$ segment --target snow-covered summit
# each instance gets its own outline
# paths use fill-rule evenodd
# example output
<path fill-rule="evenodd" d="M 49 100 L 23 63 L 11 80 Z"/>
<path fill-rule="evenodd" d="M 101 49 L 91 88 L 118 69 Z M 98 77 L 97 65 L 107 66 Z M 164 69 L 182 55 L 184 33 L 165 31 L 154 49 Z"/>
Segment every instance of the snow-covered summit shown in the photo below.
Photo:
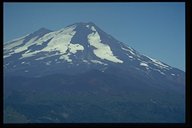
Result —
<path fill-rule="evenodd" d="M 114 56 L 112 50 L 111 52 L 110 46 L 106 44 L 101 41 L 99 33 L 96 30 L 94 23 L 90 22 L 88 23 L 77 23 L 70 25 L 63 29 L 57 31 L 51 32 L 53 31 L 44 28 L 40 28 L 40 29 L 32 33 L 24 39 L 9 51 L 7 51 L 8 55 L 5 55 L 5 58 L 10 56 L 12 54 L 17 53 L 21 53 L 21 55 L 20 59 L 21 59 L 34 56 L 40 53 L 44 53 L 47 52 L 49 53 L 54 52 L 56 53 L 49 55 L 51 56 L 56 55 L 60 55 L 59 59 L 63 59 L 67 61 L 67 62 L 71 62 L 72 61 L 69 56 L 72 54 L 74 54 L 78 51 L 83 51 L 85 45 L 89 45 L 93 50 L 93 52 L 98 58 L 114 62 L 117 62 L 122 63 L 123 61 Z M 80 42 L 78 38 L 78 40 L 73 40 L 71 39 L 75 37 L 74 36 L 81 38 L 81 34 L 84 30 L 85 34 L 87 32 L 89 32 L 90 34 L 87 33 L 86 42 Z M 31 47 L 36 47 L 41 46 L 47 42 L 45 46 L 40 49 L 38 49 L 32 50 Z M 45 57 L 43 58 L 47 58 L 44 55 L 39 58 Z M 4 47 L 6 48 L 10 45 L 8 45 Z"/>
<path fill-rule="evenodd" d="M 112 66 L 124 69 L 124 68 L 138 72 L 143 72 L 146 74 L 159 74 L 163 76 L 169 75 L 171 78 L 176 77 L 179 71 L 175 72 L 175 68 L 165 64 L 164 63 L 141 54 L 132 48 L 114 38 L 110 35 L 105 32 L 97 26 L 92 22 L 80 22 L 69 25 L 66 27 L 56 31 L 52 31 L 45 28 L 41 28 L 38 30 L 19 39 L 10 42 L 4 45 L 4 67 L 8 72 L 21 71 L 21 72 L 27 70 L 25 74 L 30 72 L 29 68 L 38 69 L 39 67 L 46 72 L 51 71 L 61 70 L 66 71 L 69 69 L 84 70 L 95 68 L 99 69 L 103 71 L 108 67 Z"/>

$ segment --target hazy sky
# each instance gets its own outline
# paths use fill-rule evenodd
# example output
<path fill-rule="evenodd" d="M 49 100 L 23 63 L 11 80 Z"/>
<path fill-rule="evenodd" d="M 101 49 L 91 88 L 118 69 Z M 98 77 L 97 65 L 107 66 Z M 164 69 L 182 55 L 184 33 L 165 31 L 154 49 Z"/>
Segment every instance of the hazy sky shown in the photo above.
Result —
<path fill-rule="evenodd" d="M 185 71 L 185 2 L 179 2 L 154 3 L 147 2 L 143 3 L 137 2 L 138 3 L 131 2 L 129 3 L 4 3 L 4 19 L 3 17 L 4 24 L 4 43 L 11 40 L 25 35 L 33 32 L 43 27 L 53 30 L 58 30 L 76 22 L 87 22 L 92 21 L 105 32 L 111 35 L 120 41 L 126 43 L 133 48 L 143 54 L 148 56 L 159 60 L 166 63 L 171 66 L 178 68 Z"/>

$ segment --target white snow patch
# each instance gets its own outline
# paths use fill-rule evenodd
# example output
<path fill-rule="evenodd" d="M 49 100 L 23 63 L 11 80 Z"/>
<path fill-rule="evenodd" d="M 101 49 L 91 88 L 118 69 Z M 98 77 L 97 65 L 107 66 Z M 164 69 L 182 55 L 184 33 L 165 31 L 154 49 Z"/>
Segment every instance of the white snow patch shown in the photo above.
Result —
<path fill-rule="evenodd" d="M 62 55 L 58 58 L 61 59 L 63 59 L 67 61 L 68 62 L 72 62 L 72 58 L 71 60 L 68 55 L 70 54 L 64 55 L 66 54 Z"/>
<path fill-rule="evenodd" d="M 123 63 L 123 61 L 119 59 L 115 56 L 113 54 L 109 46 L 105 44 L 101 43 L 101 40 L 99 35 L 97 31 L 94 32 L 88 35 L 88 40 L 91 46 L 95 47 L 96 49 L 93 50 L 94 54 L 98 57 L 102 59 L 107 59 L 105 60 L 111 61 L 117 63 Z M 95 30 L 93 26 L 92 25 L 92 29 Z"/>
<path fill-rule="evenodd" d="M 24 51 L 28 49 L 28 47 L 29 47 L 36 43 L 35 40 L 39 37 L 34 37 L 36 38 L 33 38 L 24 45 L 15 49 L 14 52 L 15 53 L 23 52 Z"/>
<path fill-rule="evenodd" d="M 128 46 L 129 49 L 131 49 L 131 51 L 135 51 L 130 47 Z"/>
<path fill-rule="evenodd" d="M 60 58 L 66 60 L 67 62 L 71 62 L 72 61 L 69 57 L 70 53 L 71 53 L 75 54 L 77 51 L 81 51 L 85 49 L 84 48 L 82 45 L 78 44 L 71 43 L 71 40 L 74 35 L 75 35 L 76 31 L 74 31 L 75 27 L 76 26 L 71 26 L 64 29 L 62 29 L 58 31 L 49 33 L 45 35 L 36 41 L 35 41 L 37 45 L 42 45 L 42 43 L 51 39 L 52 37 L 52 39 L 47 45 L 47 46 L 40 50 L 38 50 L 31 52 L 28 51 L 23 54 L 22 55 L 21 59 L 23 58 L 30 57 L 38 53 L 43 52 L 47 52 L 58 51 L 57 55 L 61 55 Z M 46 57 L 41 57 L 35 60 L 40 60 L 54 55 L 50 55 Z M 68 49 L 69 51 L 69 53 L 67 55 L 66 53 Z"/>
<path fill-rule="evenodd" d="M 24 40 L 25 39 L 21 39 L 13 43 L 7 44 L 6 43 L 4 49 L 7 50 L 9 50 L 13 48 L 22 44 Z"/>
<path fill-rule="evenodd" d="M 171 75 L 174 76 L 176 75 L 172 73 Z"/>
<path fill-rule="evenodd" d="M 126 51 L 130 51 L 130 50 L 123 47 L 121 47 L 121 49 Z"/>
<path fill-rule="evenodd" d="M 136 54 L 131 51 L 128 51 L 132 54 L 134 55 Z"/>
<path fill-rule="evenodd" d="M 36 60 L 42 60 L 48 57 L 40 57 L 35 59 Z"/>
<path fill-rule="evenodd" d="M 6 58 L 12 55 L 10 54 L 6 54 L 8 55 L 4 55 L 3 58 Z"/>
<path fill-rule="evenodd" d="M 4 45 L 4 53 L 5 55 L 3 56 L 3 58 L 6 58 L 12 55 L 12 54 L 14 54 L 15 52 L 14 50 L 17 49 L 15 48 L 16 47 L 22 44 L 24 40 L 22 37 L 20 40 L 18 40 L 16 39 L 16 42 L 12 42 Z M 15 49 L 14 48 L 15 48 Z"/>
<path fill-rule="evenodd" d="M 36 60 L 42 60 L 48 57 L 40 57 L 35 59 Z"/>
<path fill-rule="evenodd" d="M 129 55 L 130 54 L 125 54 L 131 59 L 136 59 L 134 57 Z"/>
<path fill-rule="evenodd" d="M 100 64 L 107 65 L 107 64 L 97 60 L 91 60 L 91 62 L 98 64 Z"/>
<path fill-rule="evenodd" d="M 131 50 L 121 47 L 122 50 L 127 51 L 134 55 L 136 54 L 131 51 L 132 49 Z"/>
<path fill-rule="evenodd" d="M 72 44 L 70 43 L 68 47 L 69 47 L 71 53 L 75 54 L 78 50 L 82 50 L 80 51 L 84 50 L 84 47 L 82 45 L 78 44 Z"/>
<path fill-rule="evenodd" d="M 6 49 L 8 50 L 13 48 L 14 47 L 19 45 L 23 43 L 24 38 L 28 36 L 29 35 L 31 34 L 27 34 L 27 35 L 20 37 L 10 41 L 6 42 L 5 41 L 5 45 L 6 45 L 9 47 L 5 48 Z M 8 46 L 8 45 L 9 45 L 10 46 Z M 13 46 L 13 47 L 12 48 L 12 46 Z"/>
<path fill-rule="evenodd" d="M 138 57 L 137 60 L 141 61 L 140 57 L 139 59 Z"/>
<path fill-rule="evenodd" d="M 30 49 L 25 52 L 26 53 L 28 53 L 32 51 Z"/>
<path fill-rule="evenodd" d="M 49 52 L 54 51 L 58 51 L 63 54 L 65 54 L 68 48 L 69 44 L 71 41 L 71 39 L 75 33 L 75 31 L 72 32 L 67 34 L 66 34 L 54 37 L 48 44 L 48 46 L 41 50 L 43 51 L 47 51 Z"/>
<path fill-rule="evenodd" d="M 83 62 L 88 63 L 90 63 L 86 60 L 83 60 Z"/>
<path fill-rule="evenodd" d="M 96 28 L 95 30 L 94 26 L 91 26 L 91 30 L 96 32 Z"/>
<path fill-rule="evenodd" d="M 133 58 L 133 56 L 129 56 L 129 58 Z"/>
<path fill-rule="evenodd" d="M 18 58 L 21 59 L 33 56 L 37 53 L 39 52 L 37 51 L 33 51 L 35 52 L 30 52 L 26 54 L 27 53 L 22 54 L 22 57 Z"/>
<path fill-rule="evenodd" d="M 58 31 L 54 31 L 56 32 L 51 32 L 46 34 L 42 37 L 40 38 L 36 41 L 36 45 L 41 45 L 45 42 L 49 40 L 55 36 L 58 35 L 56 34 L 60 32 Z"/>
<path fill-rule="evenodd" d="M 35 42 L 36 45 L 42 45 L 42 43 L 51 39 L 52 38 L 53 38 L 48 44 L 46 47 L 40 50 L 28 53 L 29 52 L 27 52 L 23 54 L 23 58 L 32 56 L 33 55 L 43 51 L 51 52 L 52 51 L 57 50 L 62 53 L 65 53 L 67 49 L 67 47 L 70 42 L 72 37 L 72 36 L 76 33 L 72 30 L 76 28 L 71 27 L 73 28 L 68 28 L 64 29 L 54 32 L 49 33 L 44 35 L 44 36 L 37 40 Z M 25 55 L 25 54 L 29 54 L 30 55 Z"/>
<path fill-rule="evenodd" d="M 50 65 L 51 61 L 47 61 L 49 62 L 46 62 L 46 65 Z"/>
<path fill-rule="evenodd" d="M 58 55 L 60 54 L 56 53 L 54 54 L 49 55 L 45 55 L 42 57 L 37 58 L 34 60 L 42 60 L 46 58 Z"/>
<path fill-rule="evenodd" d="M 164 64 L 159 61 L 154 59 L 147 56 L 145 57 L 147 57 L 153 62 L 155 63 L 153 64 L 161 68 L 169 68 L 169 66 Z"/>
<path fill-rule="evenodd" d="M 147 64 L 143 62 L 142 63 L 141 61 L 140 66 L 148 67 L 148 64 Z"/>
<path fill-rule="evenodd" d="M 161 74 L 164 75 L 166 74 L 158 69 L 152 69 L 157 71 Z"/>
<path fill-rule="evenodd" d="M 70 28 L 71 31 L 68 30 L 68 28 L 65 32 L 64 30 L 63 32 L 56 35 L 55 36 L 53 32 L 53 35 L 50 37 L 54 36 L 54 37 L 47 45 L 47 47 L 43 48 L 44 49 L 37 51 L 39 52 L 32 53 L 35 54 L 42 51 L 48 52 L 55 51 L 59 51 L 61 55 L 62 54 L 65 54 L 70 44 L 71 40 L 71 39 L 76 32 L 72 30 L 75 28 L 71 29 L 73 28 Z M 47 34 L 45 37 L 46 39 Z M 71 47 L 73 47 L 72 45 Z"/>
<path fill-rule="evenodd" d="M 161 74 L 164 75 L 166 74 L 160 71 Z"/>

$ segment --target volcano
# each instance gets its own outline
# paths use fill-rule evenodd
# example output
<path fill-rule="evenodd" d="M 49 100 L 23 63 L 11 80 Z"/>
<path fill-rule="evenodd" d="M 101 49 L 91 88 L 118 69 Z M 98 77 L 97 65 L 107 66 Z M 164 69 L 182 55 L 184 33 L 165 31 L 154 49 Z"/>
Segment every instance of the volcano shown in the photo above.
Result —
<path fill-rule="evenodd" d="M 3 64 L 4 72 L 4 122 L 7 123 L 114 123 L 185 123 L 185 72 L 180 70 L 160 61 L 139 53 L 138 51 L 124 43 L 119 41 L 99 28 L 93 22 L 84 23 L 80 23 L 75 23 L 57 31 L 53 31 L 45 28 L 41 28 L 33 33 L 27 35 L 4 44 L 4 60 Z"/>

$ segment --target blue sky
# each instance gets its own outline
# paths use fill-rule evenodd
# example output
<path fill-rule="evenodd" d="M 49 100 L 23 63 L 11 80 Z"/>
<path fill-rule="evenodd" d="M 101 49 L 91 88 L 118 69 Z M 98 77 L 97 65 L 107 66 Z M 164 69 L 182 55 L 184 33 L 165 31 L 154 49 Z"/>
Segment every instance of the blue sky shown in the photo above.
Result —
<path fill-rule="evenodd" d="M 129 3 L 4 3 L 4 16 L 3 20 L 4 24 L 4 42 L 6 42 L 33 32 L 43 27 L 53 30 L 58 30 L 68 25 L 78 22 L 87 22 L 91 21 L 95 23 L 100 28 L 120 41 L 126 43 L 141 53 L 150 57 L 157 59 L 181 70 L 185 71 L 185 2 L 165 2 L 157 3 L 144 2 L 146 3 L 138 2 L 136 3 L 132 2 Z"/>

